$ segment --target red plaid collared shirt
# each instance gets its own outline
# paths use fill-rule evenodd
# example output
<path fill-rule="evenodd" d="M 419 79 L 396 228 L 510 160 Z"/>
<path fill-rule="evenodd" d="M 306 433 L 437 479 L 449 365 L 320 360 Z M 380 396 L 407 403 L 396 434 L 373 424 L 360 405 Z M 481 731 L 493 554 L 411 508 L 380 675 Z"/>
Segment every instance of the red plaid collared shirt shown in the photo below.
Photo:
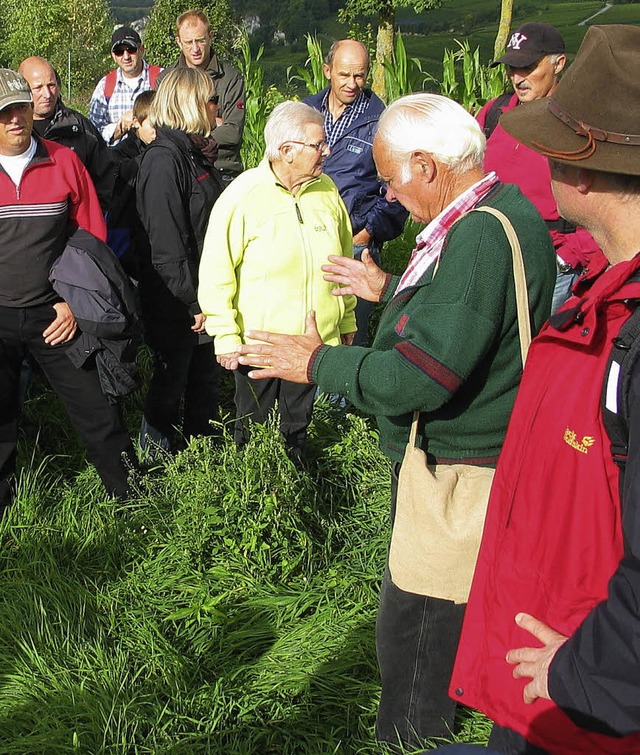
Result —
<path fill-rule="evenodd" d="M 434 219 L 428 224 L 416 238 L 416 246 L 411 255 L 407 268 L 401 278 L 395 291 L 396 295 L 405 288 L 415 285 L 429 268 L 439 260 L 447 234 L 455 222 L 465 213 L 471 210 L 482 200 L 498 181 L 496 172 L 490 172 L 485 177 L 461 194 L 452 202 Z"/>

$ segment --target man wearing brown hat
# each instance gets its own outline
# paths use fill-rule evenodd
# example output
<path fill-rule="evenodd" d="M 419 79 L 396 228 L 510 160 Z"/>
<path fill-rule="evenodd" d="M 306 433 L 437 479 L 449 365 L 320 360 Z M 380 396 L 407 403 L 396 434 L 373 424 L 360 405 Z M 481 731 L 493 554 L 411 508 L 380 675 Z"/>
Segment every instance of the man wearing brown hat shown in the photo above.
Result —
<path fill-rule="evenodd" d="M 117 67 L 99 81 L 92 95 L 89 108 L 89 118 L 99 130 L 107 144 L 116 143 L 131 127 L 133 117 L 132 110 L 135 100 L 141 92 L 154 89 L 157 78 L 162 68 L 148 64 L 144 59 L 144 46 L 138 33 L 130 27 L 122 26 L 113 32 L 111 40 L 111 56 Z"/>
<path fill-rule="evenodd" d="M 521 103 L 530 102 L 551 96 L 560 82 L 560 75 L 566 65 L 565 44 L 561 35 L 553 26 L 542 22 L 530 22 L 524 24 L 512 33 L 504 55 L 493 62 L 492 66 L 504 64 L 514 90 L 488 102 L 478 113 L 477 118 L 487 137 L 484 166 L 486 171 L 495 171 L 503 182 L 516 184 L 536 207 L 547 224 L 557 255 L 558 272 L 552 307 L 553 312 L 566 300 L 573 284 L 581 272 L 594 267 L 599 269 L 604 262 L 601 252 L 590 234 L 560 216 L 551 189 L 549 169 L 546 159 L 522 144 L 502 128 L 498 121 L 501 114 L 511 111 Z"/>
<path fill-rule="evenodd" d="M 640 367 L 619 357 L 632 348 L 637 331 L 626 336 L 640 297 L 640 84 L 637 75 L 640 46 L 640 27 L 612 25 L 590 27 L 573 65 L 549 98 L 521 105 L 500 121 L 507 132 L 549 160 L 553 192 L 563 218 L 589 229 L 605 254 L 610 266 L 586 286 L 579 286 L 573 299 L 549 321 L 532 344 L 493 485 L 483 539 L 450 688 L 451 698 L 480 710 L 496 722 L 489 744 L 502 753 L 640 753 Z M 611 419 L 624 420 L 621 441 L 612 445 Z"/>
<path fill-rule="evenodd" d="M 54 390 L 62 400 L 72 422 L 109 493 L 122 497 L 128 494 L 127 469 L 121 454 L 128 454 L 133 461 L 133 450 L 117 406 L 109 404 L 102 392 L 95 362 L 92 358 L 79 368 L 73 364 L 68 353 L 78 336 L 76 321 L 68 305 L 55 292 L 49 280 L 50 267 L 63 250 L 71 231 L 81 227 L 104 240 L 105 226 L 97 196 L 87 171 L 71 149 L 32 135 L 33 117 L 32 95 L 27 82 L 19 73 L 0 68 L 0 517 L 13 498 L 19 411 L 19 385 L 20 367 L 25 355 L 30 355 L 39 365 Z"/>

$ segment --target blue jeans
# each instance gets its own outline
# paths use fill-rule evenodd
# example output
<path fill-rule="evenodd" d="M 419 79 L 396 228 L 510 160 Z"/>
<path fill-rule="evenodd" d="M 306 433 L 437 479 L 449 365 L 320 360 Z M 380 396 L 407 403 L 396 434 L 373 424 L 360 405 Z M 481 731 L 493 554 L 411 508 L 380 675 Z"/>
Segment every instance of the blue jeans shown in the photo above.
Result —
<path fill-rule="evenodd" d="M 365 346 L 369 346 L 369 321 L 374 307 L 374 303 L 363 299 L 358 298 L 355 310 L 357 328 L 357 332 L 354 341 L 354 345 Z M 366 248 L 377 265 L 381 265 L 381 245 L 373 241 L 368 244 L 353 244 L 353 253 L 354 259 L 361 259 L 362 252 Z"/>

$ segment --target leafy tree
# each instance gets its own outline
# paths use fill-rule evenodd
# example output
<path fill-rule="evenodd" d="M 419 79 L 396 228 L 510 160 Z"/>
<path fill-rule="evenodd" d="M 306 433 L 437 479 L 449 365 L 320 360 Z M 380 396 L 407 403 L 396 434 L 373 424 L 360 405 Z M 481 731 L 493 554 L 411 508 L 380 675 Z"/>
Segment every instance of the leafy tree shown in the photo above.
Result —
<path fill-rule="evenodd" d="M 0 6 L 0 28 L 3 32 L 0 42 L 0 56 L 8 67 L 16 68 L 25 57 L 39 55 L 49 60 L 59 72 L 64 84 L 70 83 L 74 91 L 91 89 L 108 68 L 108 43 L 113 27 L 113 21 L 107 0 L 4 0 Z M 71 82 L 67 82 L 69 56 L 71 64 Z"/>
<path fill-rule="evenodd" d="M 443 0 L 346 0 L 345 6 L 339 13 L 340 20 L 347 23 L 353 23 L 357 16 L 373 16 L 377 17 L 378 24 L 373 84 L 373 90 L 385 100 L 384 61 L 391 61 L 393 57 L 396 7 L 411 7 L 417 13 L 441 6 Z"/>
<path fill-rule="evenodd" d="M 176 32 L 175 27 L 176 18 L 183 12 L 194 7 L 205 12 L 208 16 L 213 34 L 212 46 L 215 52 L 223 56 L 227 55 L 233 46 L 235 31 L 237 27 L 237 21 L 232 12 L 228 0 L 207 0 L 200 4 L 194 4 L 193 0 L 156 0 L 150 15 L 150 21 L 145 32 L 144 39 L 148 59 L 157 64 L 165 66 L 171 65 L 176 59 L 179 51 L 175 41 Z"/>

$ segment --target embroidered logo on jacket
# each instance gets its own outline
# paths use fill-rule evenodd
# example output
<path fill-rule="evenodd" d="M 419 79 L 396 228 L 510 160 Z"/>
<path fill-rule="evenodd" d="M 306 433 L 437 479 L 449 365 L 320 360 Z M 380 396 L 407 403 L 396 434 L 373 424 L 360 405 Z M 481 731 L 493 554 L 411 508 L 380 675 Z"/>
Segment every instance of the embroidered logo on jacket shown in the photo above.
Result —
<path fill-rule="evenodd" d="M 562 438 L 566 444 L 583 454 L 587 454 L 589 449 L 595 442 L 595 438 L 591 436 L 583 436 L 581 440 L 578 440 L 575 432 L 567 427 Z"/>

